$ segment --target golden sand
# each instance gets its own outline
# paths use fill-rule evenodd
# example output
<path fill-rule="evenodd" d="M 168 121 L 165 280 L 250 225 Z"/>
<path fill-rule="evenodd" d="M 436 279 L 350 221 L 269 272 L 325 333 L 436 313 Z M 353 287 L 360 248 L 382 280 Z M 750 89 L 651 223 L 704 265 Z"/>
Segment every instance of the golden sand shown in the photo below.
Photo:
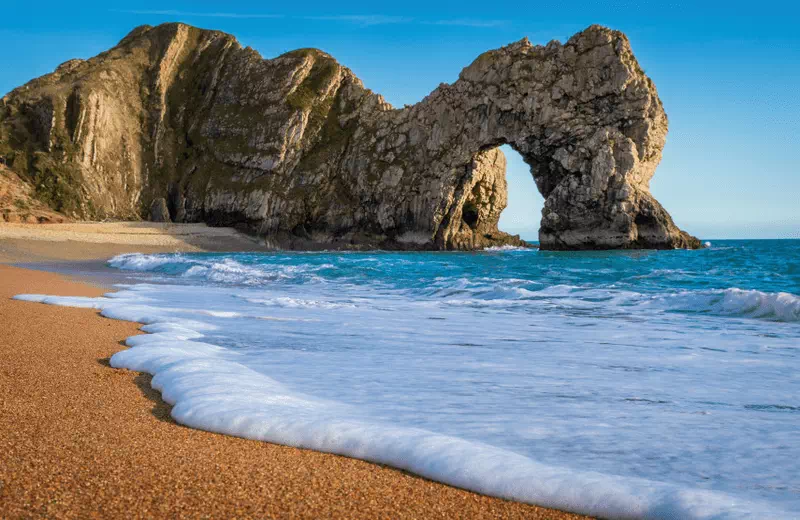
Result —
<path fill-rule="evenodd" d="M 179 426 L 169 417 L 170 408 L 150 386 L 150 375 L 110 368 L 108 358 L 123 347 L 121 340 L 138 332 L 138 324 L 107 319 L 93 311 L 9 300 L 14 294 L 25 293 L 96 296 L 103 290 L 53 274 L 0 265 L 0 518 L 151 518 L 176 517 L 199 518 L 504 518 L 560 519 L 584 517 L 489 497 L 446 486 L 393 469 L 354 459 L 215 434 Z M 86 244 L 72 241 L 45 252 L 48 259 L 86 257 Z M 22 260 L 31 243 L 9 246 L 4 240 L 6 259 Z M 129 249 L 129 244 L 103 245 L 108 256 Z"/>

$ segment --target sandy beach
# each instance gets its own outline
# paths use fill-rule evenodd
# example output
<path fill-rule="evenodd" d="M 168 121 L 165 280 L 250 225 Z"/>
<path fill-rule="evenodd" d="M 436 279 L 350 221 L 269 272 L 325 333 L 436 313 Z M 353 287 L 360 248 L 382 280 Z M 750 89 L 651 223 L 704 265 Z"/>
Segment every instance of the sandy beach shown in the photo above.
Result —
<path fill-rule="evenodd" d="M 20 293 L 97 296 L 105 290 L 51 273 L 0 265 L 0 445 L 3 455 L 0 470 L 0 515 L 4 518 L 170 517 L 349 518 L 585 518 L 552 510 L 478 495 L 360 460 L 219 435 L 180 426 L 170 419 L 170 408 L 150 386 L 150 375 L 110 368 L 107 358 L 124 347 L 121 340 L 138 332 L 138 324 L 107 319 L 91 310 L 57 307 L 9 299 Z M 0 224 L 0 263 L 100 259 L 124 252 L 189 251 L 220 249 L 258 248 L 258 244 L 230 230 L 146 224 L 68 224 L 43 226 Z"/>
<path fill-rule="evenodd" d="M 25 262 L 106 259 L 114 255 L 131 252 L 153 253 L 161 252 L 224 251 L 257 251 L 266 249 L 258 240 L 229 228 L 208 227 L 204 224 L 168 224 L 145 222 L 132 222 L 41 224 L 0 223 L 0 262 Z"/>

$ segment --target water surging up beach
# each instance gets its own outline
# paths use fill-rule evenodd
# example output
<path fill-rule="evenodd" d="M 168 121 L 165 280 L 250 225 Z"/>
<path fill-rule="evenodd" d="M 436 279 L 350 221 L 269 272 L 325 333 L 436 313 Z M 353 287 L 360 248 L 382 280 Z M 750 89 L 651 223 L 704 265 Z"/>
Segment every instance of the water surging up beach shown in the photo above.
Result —
<path fill-rule="evenodd" d="M 800 444 L 795 437 L 800 425 L 800 341 L 800 244 L 790 241 L 730 241 L 701 251 L 562 253 L 507 249 L 473 253 L 329 253 L 120 255 L 108 263 L 130 278 L 107 298 L 77 298 L 24 295 L 17 298 L 61 305 L 97 308 L 108 317 L 142 322 L 148 334 L 127 339 L 130 348 L 113 356 L 112 365 L 150 373 L 177 421 L 192 427 L 363 458 L 476 491 L 593 515 L 623 518 L 709 518 L 794 517 L 800 512 Z"/>

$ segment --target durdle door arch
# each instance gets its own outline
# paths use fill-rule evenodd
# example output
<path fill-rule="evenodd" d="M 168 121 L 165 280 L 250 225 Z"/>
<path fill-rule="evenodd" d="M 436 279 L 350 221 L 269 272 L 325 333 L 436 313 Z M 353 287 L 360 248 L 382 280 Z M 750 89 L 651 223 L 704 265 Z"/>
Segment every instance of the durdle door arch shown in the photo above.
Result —
<path fill-rule="evenodd" d="M 508 144 L 524 158 L 545 201 L 539 236 L 542 249 L 695 248 L 701 242 L 680 230 L 649 191 L 649 182 L 659 162 L 667 133 L 667 119 L 652 81 L 642 72 L 623 33 L 593 25 L 566 42 L 535 46 L 526 39 L 480 55 L 453 84 L 443 84 L 417 104 L 396 110 L 329 55 L 315 49 L 299 49 L 269 60 L 240 45 L 232 35 L 179 24 L 137 27 L 115 47 L 89 60 L 72 60 L 4 96 L 0 103 L 0 158 L 37 189 L 41 199 L 71 218 L 84 219 L 156 217 L 245 228 L 264 237 L 268 244 L 286 248 L 472 249 L 524 242 L 497 229 L 499 217 L 507 202 L 506 161 L 498 146 Z"/>
<path fill-rule="evenodd" d="M 406 162 L 405 169 L 428 169 L 436 179 L 456 178 L 453 200 L 445 198 L 436 238 L 441 247 L 460 248 L 478 244 L 482 235 L 496 233 L 499 216 L 506 202 L 505 161 L 497 147 L 506 143 L 523 157 L 545 202 L 539 236 L 543 250 L 646 248 L 667 249 L 700 247 L 699 241 L 677 228 L 668 214 L 649 192 L 649 183 L 660 160 L 667 131 L 667 119 L 653 83 L 644 74 L 633 55 L 625 35 L 594 25 L 562 45 L 555 42 L 537 47 L 524 40 L 479 56 L 452 85 L 443 85 L 417 105 L 383 115 L 390 123 L 377 123 L 378 128 L 400 128 L 421 151 Z M 380 143 L 399 139 L 396 133 L 389 133 Z M 461 178 L 448 172 L 465 172 Z"/>

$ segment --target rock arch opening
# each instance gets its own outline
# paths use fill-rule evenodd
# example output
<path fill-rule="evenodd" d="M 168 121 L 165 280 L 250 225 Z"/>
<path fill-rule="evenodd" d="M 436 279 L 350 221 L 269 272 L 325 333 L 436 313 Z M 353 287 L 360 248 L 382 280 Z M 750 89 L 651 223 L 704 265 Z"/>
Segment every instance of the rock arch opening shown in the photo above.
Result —
<path fill-rule="evenodd" d="M 509 145 L 504 145 L 499 148 L 506 158 L 507 207 L 501 212 L 498 228 L 502 231 L 512 234 L 518 234 L 524 240 L 528 242 L 537 242 L 544 200 L 534 180 L 531 165 L 527 164 L 521 155 Z"/>

